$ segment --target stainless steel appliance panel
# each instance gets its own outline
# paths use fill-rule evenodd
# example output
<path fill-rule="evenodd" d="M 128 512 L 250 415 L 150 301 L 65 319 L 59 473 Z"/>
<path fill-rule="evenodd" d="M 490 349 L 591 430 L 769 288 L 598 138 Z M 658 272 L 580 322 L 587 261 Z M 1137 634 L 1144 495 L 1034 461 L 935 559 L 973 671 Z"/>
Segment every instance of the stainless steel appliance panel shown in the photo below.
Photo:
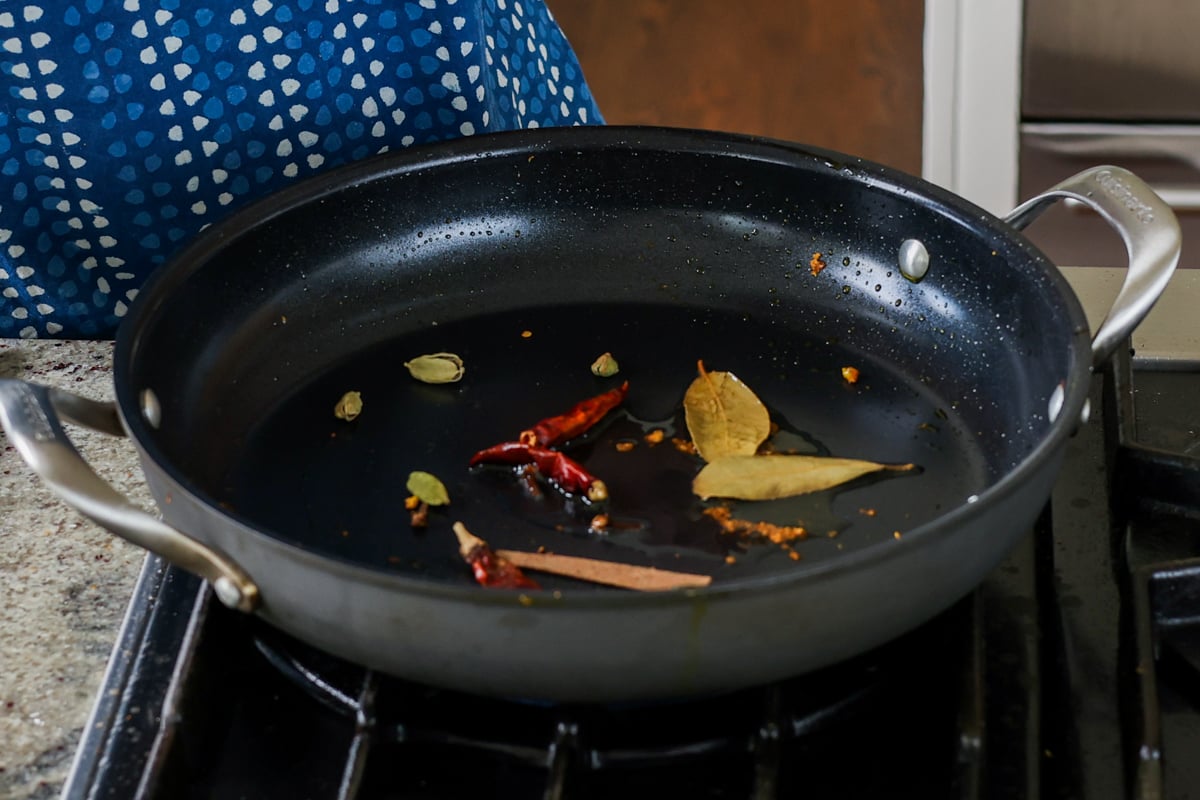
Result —
<path fill-rule="evenodd" d="M 1093 120 L 1200 121 L 1200 47 L 1196 46 L 1200 25 L 1200 2 L 1189 0 L 1026 0 L 1022 73 L 1022 115 L 1028 119 L 1053 120 Z"/>
<path fill-rule="evenodd" d="M 1088 167 L 1107 163 L 1125 167 L 1144 179 L 1176 212 L 1184 234 L 1180 268 L 1200 268 L 1200 125 L 1170 125 L 1025 122 L 1021 127 L 1018 194 L 1023 200 Z M 1127 260 L 1124 245 L 1112 229 L 1091 210 L 1079 204 L 1062 203 L 1051 209 L 1024 233 L 1059 266 L 1126 266 Z"/>

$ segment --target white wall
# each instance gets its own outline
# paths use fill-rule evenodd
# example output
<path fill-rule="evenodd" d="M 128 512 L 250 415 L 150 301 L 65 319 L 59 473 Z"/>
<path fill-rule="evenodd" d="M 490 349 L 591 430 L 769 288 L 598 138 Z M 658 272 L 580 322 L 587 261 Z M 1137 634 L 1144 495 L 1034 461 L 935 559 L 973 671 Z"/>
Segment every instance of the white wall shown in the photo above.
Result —
<path fill-rule="evenodd" d="M 1016 206 L 1022 0 L 925 0 L 923 151 L 923 176 L 1001 216 Z"/>

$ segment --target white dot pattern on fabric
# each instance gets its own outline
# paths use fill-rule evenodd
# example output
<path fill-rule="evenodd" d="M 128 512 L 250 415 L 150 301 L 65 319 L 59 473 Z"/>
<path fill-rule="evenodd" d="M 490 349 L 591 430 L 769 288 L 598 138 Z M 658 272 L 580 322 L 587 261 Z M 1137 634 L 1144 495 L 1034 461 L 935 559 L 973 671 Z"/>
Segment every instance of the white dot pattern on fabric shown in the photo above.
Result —
<path fill-rule="evenodd" d="M 0 12 L 0 261 L 0 336 L 111 337 L 146 276 L 196 233 L 250 200 L 318 171 L 394 148 L 497 130 L 602 122 L 574 54 L 541 0 L 227 0 L 89 0 L 73 3 L 8 1 Z"/>

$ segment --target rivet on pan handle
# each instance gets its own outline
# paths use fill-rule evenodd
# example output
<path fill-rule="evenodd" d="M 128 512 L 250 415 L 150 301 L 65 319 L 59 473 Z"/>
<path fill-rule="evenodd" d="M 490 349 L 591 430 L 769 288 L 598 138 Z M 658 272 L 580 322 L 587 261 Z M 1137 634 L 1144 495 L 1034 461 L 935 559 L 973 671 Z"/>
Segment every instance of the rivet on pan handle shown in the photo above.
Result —
<path fill-rule="evenodd" d="M 33 470 L 56 494 L 81 513 L 118 536 L 208 580 L 221 602 L 232 608 L 249 612 L 257 607 L 259 599 L 258 589 L 243 570 L 224 556 L 169 526 L 135 506 L 97 475 L 77 451 L 61 425 L 60 417 L 115 435 L 124 435 L 115 407 L 64 392 L 12 379 L 0 379 L 0 422 L 13 445 Z"/>
<path fill-rule="evenodd" d="M 1129 257 L 1129 264 L 1123 286 L 1092 340 L 1093 368 L 1105 362 L 1120 343 L 1125 341 L 1150 310 L 1163 291 L 1179 260 L 1181 241 L 1180 226 L 1171 208 L 1142 180 L 1127 170 L 1113 166 L 1099 166 L 1077 174 L 1018 206 L 1004 219 L 1014 228 L 1023 229 L 1053 203 L 1061 199 L 1072 199 L 1092 207 L 1123 237 Z"/>

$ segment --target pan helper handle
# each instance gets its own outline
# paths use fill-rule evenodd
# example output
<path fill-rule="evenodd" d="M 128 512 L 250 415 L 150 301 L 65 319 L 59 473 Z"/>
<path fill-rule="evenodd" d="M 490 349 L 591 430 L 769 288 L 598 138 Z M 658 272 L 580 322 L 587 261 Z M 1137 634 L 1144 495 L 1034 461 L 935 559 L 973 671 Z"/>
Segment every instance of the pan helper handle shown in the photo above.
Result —
<path fill-rule="evenodd" d="M 27 463 L 63 500 L 87 517 L 118 536 L 208 580 L 221 602 L 230 607 L 247 612 L 253 611 L 259 603 L 258 589 L 242 569 L 227 558 L 136 507 L 97 475 L 81 456 L 62 427 L 61 418 L 114 435 L 124 435 L 115 407 L 49 388 L 13 379 L 0 379 L 0 421 L 10 440 Z"/>
<path fill-rule="evenodd" d="M 1005 219 L 1013 228 L 1023 229 L 1053 203 L 1061 199 L 1076 200 L 1094 209 L 1123 237 L 1129 257 L 1129 264 L 1123 285 L 1092 341 L 1093 368 L 1100 366 L 1142 321 L 1164 290 L 1179 260 L 1181 244 L 1181 230 L 1173 211 L 1145 182 L 1127 170 L 1114 166 L 1099 166 L 1077 174 L 1018 206 Z"/>

